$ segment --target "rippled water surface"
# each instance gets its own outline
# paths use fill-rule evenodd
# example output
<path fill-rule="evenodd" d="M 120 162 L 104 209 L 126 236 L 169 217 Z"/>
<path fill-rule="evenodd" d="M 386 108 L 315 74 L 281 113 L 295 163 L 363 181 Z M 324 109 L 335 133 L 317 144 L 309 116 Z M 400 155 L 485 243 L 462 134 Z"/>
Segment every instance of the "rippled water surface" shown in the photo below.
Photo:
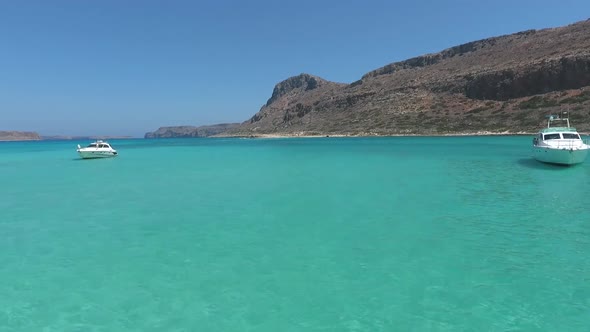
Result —
<path fill-rule="evenodd" d="M 543 165 L 530 159 L 530 137 L 396 138 L 124 140 L 111 142 L 121 156 L 103 160 L 79 160 L 75 152 L 76 142 L 42 142 L 0 143 L 0 331 L 578 331 L 589 331 L 590 317 L 590 162 L 570 168 Z"/>

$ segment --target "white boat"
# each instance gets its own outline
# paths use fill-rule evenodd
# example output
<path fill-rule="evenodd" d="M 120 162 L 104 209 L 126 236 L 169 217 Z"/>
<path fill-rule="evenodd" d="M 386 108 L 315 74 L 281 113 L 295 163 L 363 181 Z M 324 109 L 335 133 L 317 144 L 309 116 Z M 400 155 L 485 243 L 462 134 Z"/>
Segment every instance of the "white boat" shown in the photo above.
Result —
<path fill-rule="evenodd" d="M 570 126 L 568 115 L 565 111 L 561 116 L 549 116 L 547 127 L 542 129 L 533 140 L 533 158 L 539 161 L 547 163 L 563 165 L 573 165 L 581 163 L 586 159 L 590 146 L 582 140 L 576 129 Z M 565 122 L 566 126 L 557 126 L 551 127 L 552 123 L 557 121 Z"/>
<path fill-rule="evenodd" d="M 85 159 L 114 157 L 117 156 L 117 151 L 108 143 L 101 140 L 98 140 L 85 147 L 81 147 L 79 144 L 77 151 L 81 157 Z"/>

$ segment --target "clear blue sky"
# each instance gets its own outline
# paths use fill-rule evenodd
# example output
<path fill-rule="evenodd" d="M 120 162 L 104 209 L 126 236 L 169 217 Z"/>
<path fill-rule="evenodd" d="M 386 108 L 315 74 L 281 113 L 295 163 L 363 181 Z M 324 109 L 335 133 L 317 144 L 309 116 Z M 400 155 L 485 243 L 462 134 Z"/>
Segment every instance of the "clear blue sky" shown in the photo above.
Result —
<path fill-rule="evenodd" d="M 307 1 L 127 1 L 123 0 L 77 1 L 0 1 L 0 130 L 33 130 L 45 135 L 125 135 L 142 136 L 144 132 L 168 125 L 199 125 L 223 122 L 241 122 L 252 116 L 269 97 L 275 84 L 293 75 L 309 73 L 334 81 L 351 83 L 369 71 L 390 63 L 473 40 L 525 30 L 565 25 L 590 18 L 590 1 L 499 0 L 493 1 L 371 1 Z"/>

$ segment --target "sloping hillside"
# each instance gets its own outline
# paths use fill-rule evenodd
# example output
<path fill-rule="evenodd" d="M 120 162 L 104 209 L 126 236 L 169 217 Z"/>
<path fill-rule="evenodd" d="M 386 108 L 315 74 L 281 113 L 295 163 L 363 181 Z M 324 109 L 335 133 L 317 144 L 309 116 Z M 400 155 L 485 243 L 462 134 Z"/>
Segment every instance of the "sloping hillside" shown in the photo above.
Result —
<path fill-rule="evenodd" d="M 223 134 L 229 136 L 238 135 L 242 136 L 271 134 L 288 135 L 337 135 L 452 134 L 483 132 L 533 132 L 544 125 L 545 115 L 569 109 L 573 124 L 581 131 L 590 131 L 590 19 L 560 28 L 526 31 L 472 42 L 447 49 L 435 54 L 430 54 L 391 64 L 367 73 L 359 80 L 350 84 L 335 83 L 305 73 L 276 84 L 270 99 L 251 119 Z"/>

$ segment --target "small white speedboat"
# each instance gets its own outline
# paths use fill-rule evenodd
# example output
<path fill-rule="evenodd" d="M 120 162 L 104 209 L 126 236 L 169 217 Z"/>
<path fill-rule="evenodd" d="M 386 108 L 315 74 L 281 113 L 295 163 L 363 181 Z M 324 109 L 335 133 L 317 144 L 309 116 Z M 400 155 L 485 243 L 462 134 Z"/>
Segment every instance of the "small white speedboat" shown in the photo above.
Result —
<path fill-rule="evenodd" d="M 77 151 L 81 157 L 85 159 L 114 157 L 117 156 L 117 151 L 108 143 L 101 140 L 98 140 L 85 147 L 81 147 L 79 144 Z"/>
<path fill-rule="evenodd" d="M 536 160 L 547 163 L 565 165 L 574 165 L 584 162 L 590 149 L 590 145 L 586 144 L 581 138 L 576 129 L 570 126 L 569 119 L 566 111 L 560 116 L 549 116 L 547 128 L 542 129 L 533 140 L 533 156 Z M 550 127 L 553 121 L 566 121 L 567 127 Z"/>

